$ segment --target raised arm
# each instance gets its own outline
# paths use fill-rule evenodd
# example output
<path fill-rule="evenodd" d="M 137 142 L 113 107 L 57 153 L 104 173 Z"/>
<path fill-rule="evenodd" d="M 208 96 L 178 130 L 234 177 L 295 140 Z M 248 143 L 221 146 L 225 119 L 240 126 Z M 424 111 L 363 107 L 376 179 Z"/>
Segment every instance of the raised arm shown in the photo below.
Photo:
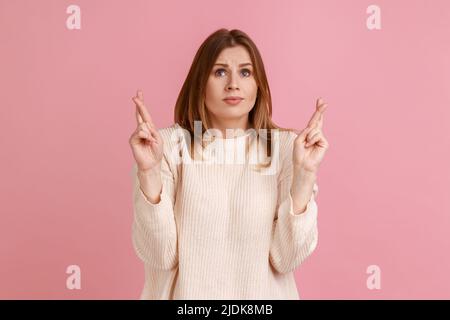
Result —
<path fill-rule="evenodd" d="M 142 261 L 157 269 L 172 269 L 178 264 L 177 251 L 177 240 L 176 227 L 173 209 L 175 198 L 176 170 L 170 166 L 167 158 L 164 154 L 163 140 L 144 104 L 142 92 L 138 91 L 137 96 L 132 98 L 136 105 L 136 114 L 137 128 L 129 140 L 136 163 L 133 167 L 132 175 L 133 179 L 133 202 L 134 218 L 132 226 L 132 239 L 134 248 L 137 255 Z"/>

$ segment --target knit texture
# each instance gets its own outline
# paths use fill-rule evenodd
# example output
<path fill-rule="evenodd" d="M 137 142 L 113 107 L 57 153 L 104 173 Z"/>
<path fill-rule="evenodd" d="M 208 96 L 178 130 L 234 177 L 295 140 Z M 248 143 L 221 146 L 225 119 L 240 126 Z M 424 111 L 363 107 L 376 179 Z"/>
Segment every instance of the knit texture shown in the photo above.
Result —
<path fill-rule="evenodd" d="M 279 153 L 273 157 L 274 170 L 269 175 L 256 171 L 247 163 L 186 163 L 176 158 L 181 156 L 185 159 L 187 152 L 180 149 L 180 141 L 184 143 L 183 137 L 176 135 L 178 124 L 159 130 L 164 142 L 164 156 L 162 162 L 162 189 L 160 202 L 153 204 L 149 202 L 139 185 L 136 163 L 132 169 L 134 218 L 132 225 L 132 241 L 136 254 L 144 262 L 145 280 L 140 299 L 300 299 L 293 272 L 316 248 L 318 239 L 317 218 L 318 208 L 315 200 L 319 187 L 314 183 L 313 193 L 304 213 L 294 215 L 292 198 L 290 192 L 293 171 L 292 160 L 293 144 L 296 133 L 279 130 Z M 242 138 L 218 139 L 223 143 L 226 153 L 231 142 L 235 146 L 250 139 L 247 135 Z"/>

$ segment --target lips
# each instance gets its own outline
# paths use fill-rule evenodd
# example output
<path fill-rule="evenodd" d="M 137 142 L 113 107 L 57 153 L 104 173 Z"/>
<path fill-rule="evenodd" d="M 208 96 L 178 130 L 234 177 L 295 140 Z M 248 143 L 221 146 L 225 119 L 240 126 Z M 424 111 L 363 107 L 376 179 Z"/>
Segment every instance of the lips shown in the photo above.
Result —
<path fill-rule="evenodd" d="M 223 101 L 228 102 L 232 102 L 236 103 L 244 99 L 240 98 L 241 97 L 229 97 L 224 99 L 223 100 Z"/>
<path fill-rule="evenodd" d="M 223 100 L 226 104 L 234 106 L 239 105 L 240 103 L 243 99 L 244 98 L 236 97 L 228 97 Z"/>
<path fill-rule="evenodd" d="M 243 98 L 234 96 L 230 97 L 228 97 L 222 100 L 229 101 L 234 101 L 243 100 Z"/>

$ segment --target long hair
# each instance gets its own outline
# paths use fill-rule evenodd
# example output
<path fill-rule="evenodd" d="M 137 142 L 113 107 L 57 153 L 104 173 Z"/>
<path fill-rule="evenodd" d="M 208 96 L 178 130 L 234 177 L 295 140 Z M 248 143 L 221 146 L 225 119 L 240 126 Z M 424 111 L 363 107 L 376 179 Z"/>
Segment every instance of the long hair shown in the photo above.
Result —
<path fill-rule="evenodd" d="M 263 62 L 260 53 L 255 44 L 246 33 L 240 30 L 234 29 L 230 31 L 224 28 L 222 28 L 211 34 L 200 46 L 194 58 L 188 74 L 184 82 L 176 102 L 174 116 L 174 121 L 191 134 L 191 151 L 193 147 L 194 137 L 194 121 L 201 121 L 202 127 L 202 134 L 210 128 L 210 122 L 205 104 L 205 97 L 206 85 L 211 71 L 219 55 L 225 48 L 234 47 L 240 45 L 246 48 L 250 56 L 254 69 L 254 75 L 258 89 L 255 104 L 249 114 L 249 119 L 250 127 L 254 129 L 259 135 L 260 129 L 266 129 L 267 145 L 268 156 L 271 158 L 272 152 L 272 129 L 277 129 L 280 131 L 295 131 L 294 129 L 288 128 L 282 128 L 276 125 L 272 120 L 272 104 L 271 95 Z M 263 167 L 270 165 L 270 162 L 262 166 Z"/>

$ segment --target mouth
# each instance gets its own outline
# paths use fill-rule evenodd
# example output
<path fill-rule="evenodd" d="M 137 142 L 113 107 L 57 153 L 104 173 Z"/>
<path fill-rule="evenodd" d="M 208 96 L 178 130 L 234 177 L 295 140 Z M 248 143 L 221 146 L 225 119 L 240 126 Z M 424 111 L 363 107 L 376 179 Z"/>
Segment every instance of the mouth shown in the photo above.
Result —
<path fill-rule="evenodd" d="M 240 103 L 243 99 L 244 98 L 238 97 L 228 97 L 222 100 L 224 101 L 224 102 L 230 105 L 235 105 Z"/>

